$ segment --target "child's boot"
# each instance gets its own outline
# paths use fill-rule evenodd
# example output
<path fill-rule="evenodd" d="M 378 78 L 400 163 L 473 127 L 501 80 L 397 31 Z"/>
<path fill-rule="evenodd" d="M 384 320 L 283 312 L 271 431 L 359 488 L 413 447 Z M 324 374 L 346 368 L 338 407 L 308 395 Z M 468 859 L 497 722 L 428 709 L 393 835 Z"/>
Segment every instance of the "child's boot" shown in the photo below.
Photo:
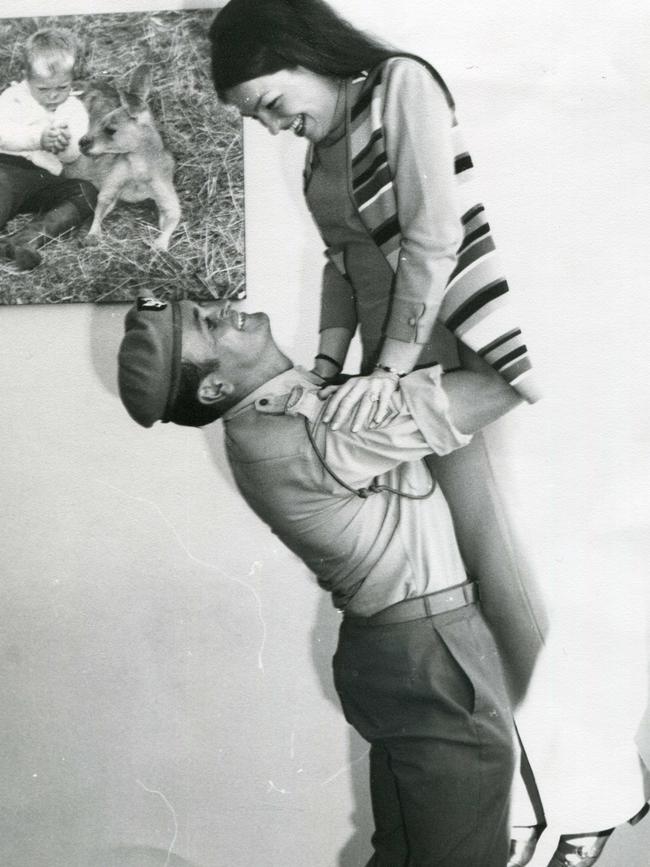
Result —
<path fill-rule="evenodd" d="M 0 241 L 0 256 L 14 260 L 19 270 L 30 270 L 38 266 L 42 260 L 37 250 L 47 242 L 64 234 L 79 225 L 82 221 L 80 213 L 76 205 L 70 202 L 66 202 L 48 211 L 45 215 L 30 222 L 26 226 L 10 235 Z"/>

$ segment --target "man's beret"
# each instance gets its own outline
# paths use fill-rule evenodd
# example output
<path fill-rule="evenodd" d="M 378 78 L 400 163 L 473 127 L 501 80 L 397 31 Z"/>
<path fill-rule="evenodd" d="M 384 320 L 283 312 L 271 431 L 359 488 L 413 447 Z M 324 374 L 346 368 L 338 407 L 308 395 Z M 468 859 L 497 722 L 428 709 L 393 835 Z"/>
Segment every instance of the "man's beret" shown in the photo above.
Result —
<path fill-rule="evenodd" d="M 181 306 L 190 302 L 164 302 L 154 298 L 140 298 L 128 312 L 125 319 L 125 332 L 118 354 L 118 382 L 120 397 L 130 416 L 143 427 L 150 427 L 158 420 L 167 421 L 178 392 L 181 368 L 182 334 Z"/>

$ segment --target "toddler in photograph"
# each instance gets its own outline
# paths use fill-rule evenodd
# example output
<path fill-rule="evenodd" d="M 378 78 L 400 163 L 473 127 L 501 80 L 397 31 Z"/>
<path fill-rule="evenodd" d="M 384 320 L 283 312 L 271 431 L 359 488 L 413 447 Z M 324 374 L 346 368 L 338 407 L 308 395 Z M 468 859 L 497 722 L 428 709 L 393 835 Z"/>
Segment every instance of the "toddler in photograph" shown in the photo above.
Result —
<path fill-rule="evenodd" d="M 88 115 L 82 102 L 71 93 L 78 52 L 77 42 L 72 34 L 62 29 L 49 28 L 36 31 L 26 41 L 23 47 L 24 79 L 9 85 L 0 95 L 0 231 L 15 215 L 34 212 L 39 218 L 19 231 L 0 239 L 0 258 L 13 260 L 19 270 L 28 270 L 39 264 L 41 259 L 38 249 L 45 243 L 80 225 L 93 214 L 97 194 L 93 185 L 86 180 L 67 178 L 62 175 L 64 165 L 75 161 L 80 154 L 78 142 L 88 129 Z"/>

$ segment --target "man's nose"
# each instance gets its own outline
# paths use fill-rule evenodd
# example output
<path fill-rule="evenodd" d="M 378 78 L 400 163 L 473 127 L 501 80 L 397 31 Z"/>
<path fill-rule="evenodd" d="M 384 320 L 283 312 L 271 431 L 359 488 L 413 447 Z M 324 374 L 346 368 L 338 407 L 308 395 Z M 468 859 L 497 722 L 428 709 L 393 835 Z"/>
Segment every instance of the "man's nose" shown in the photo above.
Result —
<path fill-rule="evenodd" d="M 213 321 L 220 319 L 229 309 L 231 305 L 229 301 L 213 301 L 201 305 L 201 313 L 204 318 Z"/>

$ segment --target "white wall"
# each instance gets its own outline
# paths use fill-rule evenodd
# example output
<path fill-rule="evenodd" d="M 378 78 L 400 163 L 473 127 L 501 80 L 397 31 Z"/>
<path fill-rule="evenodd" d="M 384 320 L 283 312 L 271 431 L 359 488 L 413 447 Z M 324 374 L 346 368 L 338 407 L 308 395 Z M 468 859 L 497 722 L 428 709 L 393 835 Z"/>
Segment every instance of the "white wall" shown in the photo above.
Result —
<path fill-rule="evenodd" d="M 328 671 L 338 619 L 307 574 L 236 497 L 221 448 L 219 426 L 205 434 L 162 426 L 146 433 L 130 422 L 116 398 L 114 358 L 125 306 L 69 306 L 0 309 L 1 481 L 2 702 L 0 706 L 0 861 L 4 867 L 143 867 L 167 864 L 200 867 L 331 867 L 364 865 L 370 824 L 365 789 L 365 745 L 349 733 L 338 712 Z M 561 581 L 581 550 L 589 550 L 589 567 L 611 586 L 625 570 L 638 585 L 645 576 L 647 559 L 648 417 L 645 352 L 648 324 L 644 165 L 647 149 L 641 118 L 649 77 L 641 37 L 641 4 L 629 2 L 610 10 L 583 0 L 578 5 L 447 2 L 341 0 L 335 5 L 352 19 L 433 60 L 452 86 L 481 174 L 495 232 L 550 398 L 513 420 L 513 457 L 539 557 Z M 251 125 L 246 131 L 248 309 L 263 307 L 275 317 L 277 339 L 297 360 L 307 362 L 315 342 L 320 249 L 301 200 L 301 142 L 271 137 Z M 89 3 L 4 1 L 2 15 L 89 11 Z M 638 835 L 623 841 L 607 863 L 642 867 L 645 850 Z M 172 7 L 173 3 L 106 1 L 91 4 L 94 11 Z"/>

